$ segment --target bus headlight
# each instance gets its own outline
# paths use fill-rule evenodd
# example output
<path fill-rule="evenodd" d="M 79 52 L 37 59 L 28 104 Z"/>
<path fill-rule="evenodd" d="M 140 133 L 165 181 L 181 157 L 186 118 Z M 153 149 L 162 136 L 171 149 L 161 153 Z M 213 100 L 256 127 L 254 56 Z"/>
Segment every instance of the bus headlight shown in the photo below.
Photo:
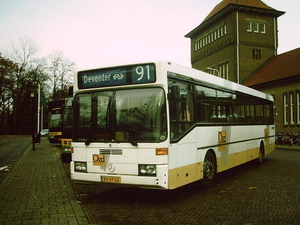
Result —
<path fill-rule="evenodd" d="M 85 162 L 76 162 L 74 163 L 75 171 L 76 172 L 78 172 L 87 173 L 87 163 Z"/>
<path fill-rule="evenodd" d="M 156 176 L 156 165 L 151 165 L 139 164 L 139 176 Z"/>

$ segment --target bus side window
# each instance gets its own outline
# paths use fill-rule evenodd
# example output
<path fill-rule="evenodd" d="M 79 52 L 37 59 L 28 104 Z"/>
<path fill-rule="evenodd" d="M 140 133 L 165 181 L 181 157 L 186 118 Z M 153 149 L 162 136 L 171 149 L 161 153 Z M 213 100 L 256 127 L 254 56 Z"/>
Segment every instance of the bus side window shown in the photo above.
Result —
<path fill-rule="evenodd" d="M 185 130 L 191 126 L 194 122 L 194 94 L 185 90 L 184 91 L 182 95 L 181 108 L 182 109 L 181 114 L 181 118 L 182 130 Z"/>
<path fill-rule="evenodd" d="M 216 94 L 216 90 L 215 90 L 211 88 L 200 86 L 196 86 L 197 99 L 196 100 L 196 117 L 197 122 L 206 123 L 211 123 L 216 116 L 216 106 L 217 108 L 216 101 L 217 96 Z"/>
<path fill-rule="evenodd" d="M 181 104 L 180 90 L 179 86 L 175 85 L 173 86 L 171 86 L 169 90 L 170 94 L 170 104 L 169 102 L 170 110 L 169 108 L 170 114 L 171 132 L 171 138 L 177 136 L 179 133 L 179 125 L 178 121 L 180 120 Z"/>
<path fill-rule="evenodd" d="M 173 83 L 173 86 L 170 87 L 170 111 L 171 133 L 171 137 L 175 137 L 186 130 L 187 129 L 194 123 L 194 95 L 193 88 L 191 85 L 179 83 Z"/>

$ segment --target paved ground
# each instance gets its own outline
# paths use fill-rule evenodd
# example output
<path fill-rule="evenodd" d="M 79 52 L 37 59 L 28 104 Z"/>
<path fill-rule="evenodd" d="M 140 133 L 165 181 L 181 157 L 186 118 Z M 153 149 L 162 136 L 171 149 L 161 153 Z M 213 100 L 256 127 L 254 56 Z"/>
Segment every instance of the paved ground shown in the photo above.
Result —
<path fill-rule="evenodd" d="M 0 167 L 6 166 L 7 165 L 9 166 L 16 162 L 21 157 L 25 150 L 27 150 L 30 146 L 32 142 L 31 136 L 27 135 L 17 135 L 19 136 L 13 135 L 0 135 Z"/>
<path fill-rule="evenodd" d="M 296 225 L 300 224 L 300 151 L 282 150 L 277 150 L 266 157 L 264 163 L 259 166 L 253 163 L 249 163 L 219 174 L 217 183 L 209 189 L 205 190 L 201 190 L 196 183 L 171 191 L 148 190 L 128 188 L 115 188 L 108 186 L 84 185 L 76 185 L 76 190 L 84 206 L 89 209 L 90 215 L 94 221 L 108 225 L 217 225 L 272 225 L 276 224 L 289 225 Z"/>
<path fill-rule="evenodd" d="M 300 151 L 294 151 L 300 147 L 281 146 L 274 152 L 266 157 L 264 163 L 259 166 L 249 163 L 219 174 L 217 183 L 211 188 L 206 190 L 200 189 L 196 183 L 171 191 L 164 191 L 114 187 L 101 185 L 79 185 L 71 182 L 68 175 L 70 165 L 62 163 L 56 148 L 43 137 L 41 145 L 36 145 L 36 151 L 32 151 L 30 147 L 25 155 L 14 165 L 0 184 L 0 225 L 17 224 L 69 224 L 134 225 L 197 225 L 201 224 L 216 225 L 262 225 L 271 224 L 296 225 L 300 224 Z"/>
<path fill-rule="evenodd" d="M 7 170 L 9 171 L 15 163 L 17 163 L 27 149 L 31 146 L 32 142 L 31 136 L 29 135 L 1 135 L 0 138 L 0 183 L 8 173 Z M 5 167 L 7 169 L 1 169 Z"/>
<path fill-rule="evenodd" d="M 17 164 L 12 167 L 10 172 L 0 184 L 0 224 L 5 225 L 14 224 L 12 225 L 25 224 L 43 224 L 47 225 L 54 224 L 89 224 L 80 205 L 77 200 L 73 189 L 69 179 L 66 174 L 58 154 L 53 145 L 49 144 L 48 140 L 43 138 L 41 144 L 36 146 L 36 150 L 32 152 L 31 148 L 27 150 L 25 156 L 21 158 Z"/>

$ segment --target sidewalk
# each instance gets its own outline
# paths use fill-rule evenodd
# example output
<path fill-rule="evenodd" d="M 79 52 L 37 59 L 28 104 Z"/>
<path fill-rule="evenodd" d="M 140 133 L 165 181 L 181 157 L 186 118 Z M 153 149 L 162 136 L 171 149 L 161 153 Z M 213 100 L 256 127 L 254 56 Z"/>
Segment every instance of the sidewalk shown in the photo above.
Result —
<path fill-rule="evenodd" d="M 285 145 L 276 145 L 275 147 L 276 149 L 287 150 L 293 150 L 300 151 L 300 146 Z"/>
<path fill-rule="evenodd" d="M 54 224 L 87 225 L 88 222 L 79 203 L 78 203 L 70 181 L 64 169 L 58 153 L 55 149 L 53 145 L 49 144 L 48 139 L 42 138 L 40 144 L 36 146 L 36 150 L 28 149 L 26 153 L 14 167 L 0 184 L 0 225 L 7 225 L 11 224 L 15 225 L 22 224 L 44 224 L 50 225 Z"/>

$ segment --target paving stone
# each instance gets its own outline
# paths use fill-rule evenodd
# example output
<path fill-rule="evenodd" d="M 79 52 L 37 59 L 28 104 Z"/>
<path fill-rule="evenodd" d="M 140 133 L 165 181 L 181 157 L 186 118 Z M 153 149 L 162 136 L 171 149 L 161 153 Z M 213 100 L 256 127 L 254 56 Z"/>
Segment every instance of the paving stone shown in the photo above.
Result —
<path fill-rule="evenodd" d="M 36 146 L 36 150 L 32 152 L 31 148 L 27 150 L 25 154 L 0 183 L 0 206 L 0 225 L 19 224 L 89 224 L 80 205 L 71 203 L 76 201 L 76 197 L 69 178 L 64 169 L 58 153 L 54 146 L 50 144 L 46 138 L 42 139 L 41 144 Z"/>

